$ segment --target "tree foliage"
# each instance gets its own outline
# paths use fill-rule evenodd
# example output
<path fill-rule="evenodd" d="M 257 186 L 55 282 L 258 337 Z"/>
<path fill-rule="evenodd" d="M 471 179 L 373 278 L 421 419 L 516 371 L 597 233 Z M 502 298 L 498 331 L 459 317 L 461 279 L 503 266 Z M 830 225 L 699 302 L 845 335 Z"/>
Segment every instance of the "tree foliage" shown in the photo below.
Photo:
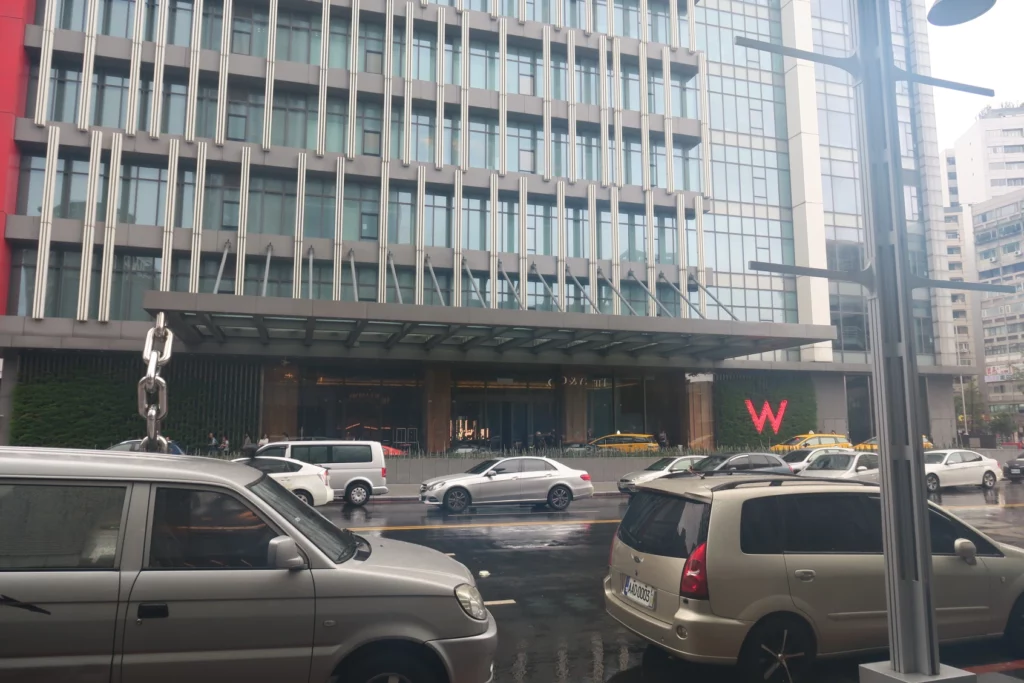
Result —
<path fill-rule="evenodd" d="M 788 375 L 768 374 L 759 374 L 741 376 L 717 375 L 714 382 L 714 400 L 713 404 L 716 444 L 720 447 L 763 449 L 797 435 L 817 430 L 817 401 L 813 383 L 809 375 L 796 373 Z M 754 425 L 745 402 L 749 398 L 756 414 L 760 415 L 766 400 L 776 417 L 782 400 L 787 400 L 787 405 L 778 434 L 773 433 L 770 420 L 766 420 L 760 435 Z"/>

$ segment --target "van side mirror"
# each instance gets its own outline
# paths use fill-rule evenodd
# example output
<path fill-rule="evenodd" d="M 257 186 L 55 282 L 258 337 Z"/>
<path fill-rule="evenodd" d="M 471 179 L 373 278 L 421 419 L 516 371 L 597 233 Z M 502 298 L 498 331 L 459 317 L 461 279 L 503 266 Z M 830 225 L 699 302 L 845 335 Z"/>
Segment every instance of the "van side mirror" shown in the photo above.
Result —
<path fill-rule="evenodd" d="M 968 539 L 960 538 L 955 541 L 954 546 L 954 553 L 969 565 L 973 566 L 977 564 L 976 554 L 977 550 L 975 544 Z"/>
<path fill-rule="evenodd" d="M 271 539 L 268 546 L 268 566 L 273 568 L 280 569 L 296 570 L 305 569 L 307 565 L 294 540 L 290 536 L 283 535 Z"/>

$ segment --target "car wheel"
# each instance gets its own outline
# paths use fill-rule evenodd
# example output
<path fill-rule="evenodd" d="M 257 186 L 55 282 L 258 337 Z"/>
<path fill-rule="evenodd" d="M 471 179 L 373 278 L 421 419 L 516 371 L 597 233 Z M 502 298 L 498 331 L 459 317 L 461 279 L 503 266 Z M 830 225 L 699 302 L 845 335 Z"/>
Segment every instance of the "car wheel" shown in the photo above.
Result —
<path fill-rule="evenodd" d="M 469 506 L 470 500 L 470 495 L 468 491 L 462 488 L 453 488 L 446 493 L 444 499 L 444 507 L 448 512 L 457 513 L 463 512 Z"/>
<path fill-rule="evenodd" d="M 346 498 L 347 502 L 355 506 L 364 506 L 370 497 L 370 492 L 367 486 L 362 483 L 355 483 L 350 486 L 346 494 Z"/>
<path fill-rule="evenodd" d="M 1018 657 L 1024 656 L 1024 596 L 1020 596 L 1017 600 L 1012 609 L 1004 631 L 1004 640 L 1011 654 Z"/>
<path fill-rule="evenodd" d="M 307 492 L 303 490 L 295 490 L 293 492 L 295 496 L 303 502 L 310 506 L 313 506 L 313 499 L 311 495 Z"/>
<path fill-rule="evenodd" d="M 940 482 L 937 476 L 933 474 L 926 475 L 926 487 L 928 492 L 935 493 L 939 491 L 940 487 Z"/>
<path fill-rule="evenodd" d="M 795 617 L 784 615 L 777 615 L 760 622 L 749 632 L 741 650 L 738 663 L 743 682 L 798 683 L 806 681 L 816 654 L 816 648 L 813 633 L 806 623 Z"/>
<path fill-rule="evenodd" d="M 986 489 L 991 489 L 995 487 L 996 483 L 996 478 L 995 474 L 990 471 L 986 471 L 983 476 L 982 483 L 982 487 Z"/>
<path fill-rule="evenodd" d="M 554 487 L 549 491 L 548 498 L 548 504 L 553 510 L 562 511 L 568 508 L 572 499 L 572 493 L 567 487 L 559 485 Z"/>
<path fill-rule="evenodd" d="M 437 675 L 436 668 L 421 658 L 403 653 L 388 655 L 378 650 L 357 659 L 346 669 L 341 679 L 348 683 L 440 683 L 441 679 Z"/>

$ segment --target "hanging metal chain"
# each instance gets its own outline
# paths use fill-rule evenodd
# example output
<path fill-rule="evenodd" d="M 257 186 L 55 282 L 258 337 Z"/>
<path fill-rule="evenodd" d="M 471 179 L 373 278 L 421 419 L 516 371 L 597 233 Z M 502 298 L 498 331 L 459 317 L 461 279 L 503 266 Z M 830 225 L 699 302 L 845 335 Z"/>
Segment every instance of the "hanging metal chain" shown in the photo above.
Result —
<path fill-rule="evenodd" d="M 146 421 L 147 436 L 142 439 L 140 450 L 144 451 L 165 453 L 169 452 L 169 441 L 161 433 L 161 423 L 167 413 L 167 381 L 160 375 L 160 371 L 171 358 L 174 335 L 165 324 L 165 313 L 160 313 L 156 315 L 155 325 L 147 333 L 142 357 L 146 367 L 146 373 L 138 383 L 138 412 Z"/>

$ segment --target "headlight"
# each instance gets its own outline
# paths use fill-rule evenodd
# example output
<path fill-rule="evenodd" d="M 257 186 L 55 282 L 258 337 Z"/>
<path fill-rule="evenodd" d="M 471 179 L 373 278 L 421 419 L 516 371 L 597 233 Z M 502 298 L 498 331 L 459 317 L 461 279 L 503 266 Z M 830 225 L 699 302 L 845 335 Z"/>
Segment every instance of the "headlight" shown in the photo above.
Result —
<path fill-rule="evenodd" d="M 468 584 L 461 584 L 455 588 L 455 595 L 464 611 L 472 618 L 478 620 L 483 621 L 487 619 L 488 614 L 481 595 L 476 587 Z"/>
<path fill-rule="evenodd" d="M 436 482 L 430 485 L 426 490 L 430 491 L 436 490 L 444 486 L 446 482 L 442 481 L 443 482 Z"/>

